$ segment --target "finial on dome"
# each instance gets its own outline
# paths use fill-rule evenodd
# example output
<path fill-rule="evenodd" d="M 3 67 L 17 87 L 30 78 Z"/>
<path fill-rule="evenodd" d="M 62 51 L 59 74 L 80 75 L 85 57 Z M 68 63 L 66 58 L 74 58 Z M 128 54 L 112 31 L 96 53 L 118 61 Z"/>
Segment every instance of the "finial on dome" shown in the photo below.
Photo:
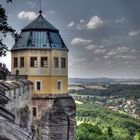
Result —
<path fill-rule="evenodd" d="M 42 10 L 39 10 L 39 14 L 41 15 L 42 14 Z"/>
<path fill-rule="evenodd" d="M 40 8 L 39 13 L 41 16 L 42 13 L 42 9 L 41 11 L 42 7 L 42 1 L 40 0 Z"/>

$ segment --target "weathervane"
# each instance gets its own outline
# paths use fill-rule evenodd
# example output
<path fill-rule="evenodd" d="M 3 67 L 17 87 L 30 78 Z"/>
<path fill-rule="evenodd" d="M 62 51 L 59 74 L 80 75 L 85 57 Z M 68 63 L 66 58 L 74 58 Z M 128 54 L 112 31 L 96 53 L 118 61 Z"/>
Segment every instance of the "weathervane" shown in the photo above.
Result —
<path fill-rule="evenodd" d="M 40 16 L 42 13 L 42 9 L 41 11 L 42 7 L 42 1 L 40 0 L 40 11 L 39 9 Z"/>

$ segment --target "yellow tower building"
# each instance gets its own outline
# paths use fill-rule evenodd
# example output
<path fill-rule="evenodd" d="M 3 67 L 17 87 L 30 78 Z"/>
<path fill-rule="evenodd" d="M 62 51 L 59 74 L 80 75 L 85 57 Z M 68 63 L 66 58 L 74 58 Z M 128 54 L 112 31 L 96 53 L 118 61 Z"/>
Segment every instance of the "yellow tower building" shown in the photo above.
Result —
<path fill-rule="evenodd" d="M 33 86 L 32 103 L 26 105 L 33 109 L 31 109 L 29 115 L 30 115 L 31 123 L 34 127 L 38 138 L 44 140 L 48 139 L 53 140 L 64 139 L 73 140 L 75 139 L 76 121 L 75 117 L 76 111 L 76 105 L 73 98 L 67 94 L 68 92 L 68 50 L 61 37 L 58 30 L 47 21 L 45 19 L 42 15 L 42 11 L 40 11 L 38 17 L 31 23 L 21 30 L 20 36 L 15 43 L 15 44 L 11 50 L 11 71 L 12 75 L 18 74 L 21 75 L 27 75 L 28 79 L 33 82 Z"/>
<path fill-rule="evenodd" d="M 11 50 L 12 63 L 11 66 L 12 74 L 15 74 L 17 70 L 19 71 L 19 75 L 27 75 L 29 80 L 33 82 L 34 84 L 33 90 L 33 94 L 41 95 L 44 94 L 54 95 L 55 94 L 66 94 L 68 91 L 68 50 L 61 37 L 59 33 L 59 30 L 57 29 L 47 21 L 46 20 L 42 15 L 42 11 L 40 11 L 38 17 L 32 22 L 24 28 L 21 31 L 20 37 L 19 38 Z"/>

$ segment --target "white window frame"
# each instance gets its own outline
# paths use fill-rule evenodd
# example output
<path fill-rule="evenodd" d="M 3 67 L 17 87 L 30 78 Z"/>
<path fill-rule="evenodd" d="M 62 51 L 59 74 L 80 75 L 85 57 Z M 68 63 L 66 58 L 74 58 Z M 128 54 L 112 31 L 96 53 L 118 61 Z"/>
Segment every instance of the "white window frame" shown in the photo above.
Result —
<path fill-rule="evenodd" d="M 35 80 L 35 91 L 42 91 L 42 80 Z M 40 90 L 37 89 L 37 82 L 40 82 Z"/>
<path fill-rule="evenodd" d="M 57 80 L 57 91 L 63 91 L 61 90 L 63 90 L 63 84 L 62 80 Z M 61 82 L 61 89 L 59 90 L 58 87 L 58 83 Z"/>

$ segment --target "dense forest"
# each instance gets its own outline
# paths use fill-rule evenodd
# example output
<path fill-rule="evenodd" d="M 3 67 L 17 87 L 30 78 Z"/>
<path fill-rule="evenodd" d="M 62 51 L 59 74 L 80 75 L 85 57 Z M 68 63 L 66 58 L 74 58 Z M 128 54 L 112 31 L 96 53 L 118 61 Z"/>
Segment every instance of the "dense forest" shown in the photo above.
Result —
<path fill-rule="evenodd" d="M 77 130 L 77 140 L 140 140 L 140 120 L 133 118 L 127 115 L 128 114 L 121 113 L 117 111 L 110 110 L 102 106 L 92 103 L 83 103 L 85 104 L 77 105 L 77 121 L 78 125 Z"/>
<path fill-rule="evenodd" d="M 85 87 L 85 85 L 81 85 L 82 88 L 83 86 L 84 90 L 83 89 L 76 91 L 77 94 L 80 95 L 87 95 L 102 96 L 115 96 L 119 97 L 120 96 L 126 98 L 130 98 L 128 97 L 132 98 L 130 97 L 136 98 L 140 97 L 140 85 L 129 85 L 118 84 L 114 84 L 110 85 L 101 85 L 107 89 L 101 90 L 97 89 L 93 89 Z M 74 93 L 76 92 L 73 90 L 69 91 L 72 93 Z"/>

